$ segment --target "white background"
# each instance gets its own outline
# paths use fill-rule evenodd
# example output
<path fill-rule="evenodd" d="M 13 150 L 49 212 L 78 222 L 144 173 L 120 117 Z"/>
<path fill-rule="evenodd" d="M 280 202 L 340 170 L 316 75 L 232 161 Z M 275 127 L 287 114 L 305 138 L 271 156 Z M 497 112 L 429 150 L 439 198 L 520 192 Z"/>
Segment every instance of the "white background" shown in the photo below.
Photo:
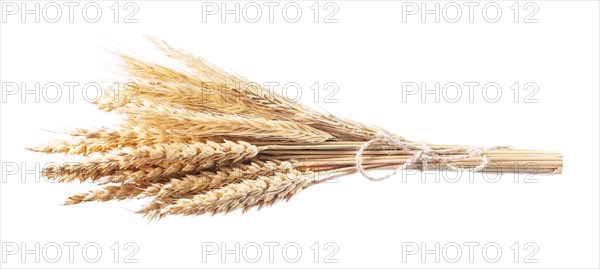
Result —
<path fill-rule="evenodd" d="M 218 13 L 203 20 L 203 2 L 136 1 L 138 23 L 123 23 L 124 16 L 134 9 L 122 10 L 115 24 L 112 1 L 98 2 L 104 12 L 97 23 L 87 23 L 81 14 L 81 5 L 75 8 L 74 22 L 70 23 L 66 12 L 58 23 L 37 22 L 30 15 L 21 23 L 20 14 L 7 16 L 0 27 L 2 97 L 1 104 L 1 157 L 2 167 L 0 233 L 3 253 L 1 267 L 197 267 L 490 267 L 599 267 L 599 37 L 599 3 L 594 1 L 535 1 L 537 23 L 524 23 L 525 17 L 535 9 L 522 2 L 516 24 L 512 1 L 496 2 L 503 12 L 497 23 L 487 22 L 481 12 L 486 2 L 478 2 L 472 22 L 468 21 L 468 8 L 458 1 L 463 13 L 458 23 L 450 23 L 451 12 L 437 23 L 431 14 L 422 22 L 418 13 L 403 20 L 403 3 L 390 1 L 365 2 L 357 1 L 335 2 L 337 23 L 325 23 L 324 1 L 316 24 L 312 1 L 298 2 L 304 13 L 297 23 L 286 22 L 280 6 L 275 8 L 274 23 L 269 22 L 265 5 L 260 22 L 250 23 L 230 16 L 222 23 Z M 448 183 L 444 173 L 411 173 L 375 183 L 356 175 L 310 188 L 288 202 L 244 214 L 237 212 L 225 216 L 171 217 L 153 223 L 131 212 L 141 206 L 139 202 L 90 203 L 68 207 L 58 205 L 70 194 L 95 188 L 90 184 L 60 184 L 43 181 L 27 170 L 61 158 L 28 152 L 24 149 L 57 138 L 52 132 L 110 124 L 116 117 L 98 112 L 95 107 L 84 100 L 80 85 L 71 99 L 65 87 L 58 103 L 50 102 L 38 91 L 21 98 L 25 88 L 35 92 L 35 84 L 114 81 L 116 62 L 107 49 L 129 50 L 152 60 L 159 56 L 142 37 L 146 34 L 154 35 L 258 82 L 298 83 L 302 86 L 302 102 L 361 122 L 377 124 L 412 140 L 469 145 L 509 145 L 520 148 L 560 151 L 565 155 L 563 175 L 533 176 L 537 183 L 524 183 L 524 176 L 503 175 L 495 184 L 478 174 L 471 182 L 466 174 L 456 183 Z M 464 88 L 459 102 L 435 101 L 432 94 L 423 102 L 419 95 L 403 96 L 403 85 L 412 82 L 428 84 L 456 82 L 499 83 L 503 96 L 495 104 L 484 99 L 481 85 L 476 89 L 472 104 Z M 441 252 L 439 264 L 431 253 L 422 262 L 420 253 L 408 256 L 403 246 L 423 244 L 429 249 L 460 245 L 463 253 L 458 263 L 447 262 L 456 254 Z M 324 88 L 317 102 L 308 87 L 316 82 L 338 84 L 337 103 L 323 103 Z M 538 103 L 524 103 L 525 89 L 516 101 L 510 85 L 534 82 L 539 88 L 534 98 Z M 235 249 L 237 242 L 250 253 L 228 254 L 221 260 L 222 248 L 214 256 L 203 252 L 203 244 Z M 491 263 L 481 251 L 484 244 L 500 245 L 502 252 L 498 262 Z M 94 258 L 93 251 L 84 257 L 82 247 L 87 244 L 99 245 L 103 251 L 98 263 L 87 262 L 84 258 Z M 285 261 L 296 253 L 281 254 L 285 244 L 302 247 L 302 254 L 297 263 Z M 26 83 L 16 94 L 6 95 L 6 85 Z M 137 248 L 132 264 L 122 262 L 135 247 L 124 248 L 129 241 Z M 254 258 L 255 245 L 261 245 L 262 256 L 256 264 L 245 260 Z M 470 263 L 466 242 L 479 244 Z M 54 258 L 57 244 L 63 253 L 56 264 L 45 260 Z M 270 263 L 267 243 L 278 243 Z M 68 242 L 79 243 L 69 262 Z M 535 248 L 535 263 L 522 262 Z M 519 242 L 517 261 L 511 246 Z M 15 244 L 19 248 L 11 256 L 6 253 Z M 119 242 L 119 254 L 108 248 Z M 308 248 L 319 242 L 319 254 Z M 337 263 L 322 262 L 336 249 L 331 260 Z M 23 245 L 34 253 L 23 256 Z M 17 173 L 6 169 L 19 165 Z M 439 2 L 440 8 L 451 2 Z"/>

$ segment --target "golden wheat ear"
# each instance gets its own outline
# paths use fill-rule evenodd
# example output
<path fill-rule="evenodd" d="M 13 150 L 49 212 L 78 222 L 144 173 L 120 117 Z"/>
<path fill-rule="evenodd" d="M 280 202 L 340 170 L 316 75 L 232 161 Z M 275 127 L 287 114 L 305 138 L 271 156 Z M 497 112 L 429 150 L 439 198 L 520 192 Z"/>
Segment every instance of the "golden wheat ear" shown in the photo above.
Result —
<path fill-rule="evenodd" d="M 313 178 L 313 173 L 294 170 L 285 174 L 281 173 L 277 173 L 272 176 L 261 176 L 254 180 L 244 180 L 240 182 L 227 185 L 217 189 L 211 190 L 203 194 L 196 195 L 190 198 L 184 198 L 173 201 L 169 204 L 164 204 L 158 207 L 152 205 L 141 210 L 139 213 L 155 218 L 160 218 L 167 215 L 199 215 L 207 213 L 213 214 L 226 213 L 236 210 L 246 211 L 253 207 L 258 207 L 266 205 L 270 205 L 280 200 L 289 199 L 303 189 L 309 186 Z"/>

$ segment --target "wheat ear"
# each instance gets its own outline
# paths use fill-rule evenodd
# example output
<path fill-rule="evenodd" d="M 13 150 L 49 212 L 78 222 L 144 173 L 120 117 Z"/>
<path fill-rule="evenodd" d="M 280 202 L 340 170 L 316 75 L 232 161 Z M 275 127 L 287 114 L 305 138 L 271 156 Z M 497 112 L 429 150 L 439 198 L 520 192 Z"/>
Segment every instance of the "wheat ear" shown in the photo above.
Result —
<path fill-rule="evenodd" d="M 184 109 L 176 108 L 159 104 L 148 104 L 141 107 L 137 107 L 134 109 L 122 109 L 121 112 L 128 114 L 130 122 L 135 123 L 139 126 L 153 127 L 178 133 L 193 134 L 202 137 L 223 136 L 246 137 L 251 137 L 258 139 L 303 142 L 322 142 L 334 138 L 330 134 L 300 123 L 282 120 L 273 120 L 257 117 L 252 118 L 236 115 L 214 114 L 199 113 Z"/>
<path fill-rule="evenodd" d="M 289 162 L 264 161 L 255 161 L 248 164 L 236 164 L 231 167 L 223 167 L 216 172 L 204 171 L 194 175 L 187 175 L 182 178 L 174 178 L 168 182 L 152 183 L 148 182 L 132 183 L 126 183 L 119 185 L 108 186 L 102 189 L 76 194 L 69 197 L 65 203 L 69 205 L 92 201 L 98 201 L 102 202 L 112 200 L 120 200 L 128 198 L 142 198 L 156 196 L 160 200 L 169 197 L 184 197 L 185 194 L 197 194 L 203 191 L 221 187 L 233 182 L 245 179 L 255 179 L 259 176 L 269 176 L 275 173 L 285 173 L 293 169 L 293 164 Z"/>
<path fill-rule="evenodd" d="M 238 183 L 230 184 L 218 189 L 211 190 L 204 194 L 196 195 L 191 198 L 178 199 L 172 204 L 159 209 L 147 206 L 138 212 L 145 215 L 152 219 L 161 218 L 169 214 L 178 215 L 199 215 L 207 213 L 213 214 L 222 213 L 227 213 L 237 209 L 242 209 L 244 212 L 253 207 L 260 207 L 272 204 L 280 200 L 284 199 L 288 200 L 300 191 L 310 185 L 314 175 L 312 172 L 301 172 L 296 169 L 287 173 L 277 173 L 272 176 L 261 176 L 254 180 L 244 180 Z"/>
<path fill-rule="evenodd" d="M 205 143 L 198 142 L 190 144 L 178 143 L 160 144 L 138 148 L 126 148 L 113 150 L 106 154 L 96 155 L 81 163 L 72 164 L 68 163 L 60 166 L 50 166 L 43 170 L 43 175 L 51 179 L 58 179 L 63 182 L 67 182 L 77 179 L 84 181 L 88 179 L 95 181 L 106 176 L 116 176 L 120 179 L 129 178 L 136 180 L 144 178 L 148 180 L 164 177 L 173 176 L 184 173 L 193 172 L 211 167 L 215 164 L 224 165 L 241 161 L 254 157 L 258 152 L 258 147 L 242 141 L 237 142 L 227 141 L 220 143 L 209 141 Z"/>
<path fill-rule="evenodd" d="M 201 192 L 225 186 L 225 185 L 239 181 L 243 179 L 255 179 L 260 176 L 269 176 L 278 173 L 287 173 L 293 169 L 293 164 L 289 162 L 265 161 L 254 161 L 249 164 L 237 164 L 230 167 L 223 167 L 215 172 L 204 171 L 197 175 L 188 175 L 183 178 L 175 179 L 166 184 L 159 184 L 149 187 L 137 196 L 138 198 L 157 195 L 159 200 L 165 197 L 182 197 L 186 194 L 197 194 Z"/>

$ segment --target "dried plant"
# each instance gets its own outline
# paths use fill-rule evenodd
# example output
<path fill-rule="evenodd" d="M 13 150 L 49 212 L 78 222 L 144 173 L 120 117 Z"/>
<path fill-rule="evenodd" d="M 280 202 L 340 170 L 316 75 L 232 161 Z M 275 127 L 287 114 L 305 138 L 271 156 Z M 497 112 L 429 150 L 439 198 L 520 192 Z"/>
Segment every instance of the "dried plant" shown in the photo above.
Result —
<path fill-rule="evenodd" d="M 106 186 L 101 189 L 73 195 L 64 203 L 69 205 L 90 201 L 103 201 L 148 198 L 153 199 L 137 212 L 156 220 L 171 214 L 192 215 L 224 213 L 269 205 L 281 200 L 288 200 L 301 190 L 331 179 L 358 172 L 373 180 L 379 180 L 390 176 L 375 178 L 365 173 L 372 170 L 445 169 L 497 172 L 560 173 L 562 169 L 562 154 L 554 152 L 516 150 L 499 147 L 491 148 L 423 144 L 410 141 L 382 129 L 311 109 L 266 89 L 261 85 L 244 78 L 230 74 L 189 53 L 176 49 L 157 39 L 149 38 L 167 57 L 179 62 L 181 66 L 161 65 L 122 53 L 118 54 L 128 75 L 119 91 L 106 90 L 96 104 L 102 111 L 119 113 L 125 120 L 114 128 L 77 129 L 69 133 L 73 139 L 59 141 L 30 149 L 37 152 L 76 155 L 83 161 L 44 168 L 43 175 L 62 182 L 87 181 Z"/>

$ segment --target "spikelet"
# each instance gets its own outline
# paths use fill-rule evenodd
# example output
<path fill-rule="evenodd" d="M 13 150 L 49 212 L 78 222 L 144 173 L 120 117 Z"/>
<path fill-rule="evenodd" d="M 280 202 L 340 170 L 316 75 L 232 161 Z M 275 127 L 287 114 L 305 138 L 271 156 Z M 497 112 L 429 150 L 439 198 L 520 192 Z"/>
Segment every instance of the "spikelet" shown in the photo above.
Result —
<path fill-rule="evenodd" d="M 66 205 L 72 205 L 84 202 L 92 201 L 96 201 L 103 202 L 113 200 L 120 200 L 128 198 L 134 197 L 144 191 L 150 184 L 148 183 L 127 183 L 119 185 L 108 186 L 100 190 L 96 190 L 83 193 L 76 194 L 69 197 L 64 203 Z"/>

